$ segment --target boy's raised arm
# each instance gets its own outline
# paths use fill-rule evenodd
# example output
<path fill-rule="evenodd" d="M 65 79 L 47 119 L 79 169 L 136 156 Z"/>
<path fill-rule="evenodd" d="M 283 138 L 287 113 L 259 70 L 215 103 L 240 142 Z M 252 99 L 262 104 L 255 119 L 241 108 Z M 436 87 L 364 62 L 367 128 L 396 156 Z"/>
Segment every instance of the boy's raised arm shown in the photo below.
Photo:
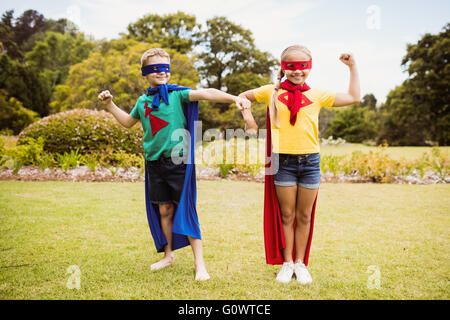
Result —
<path fill-rule="evenodd" d="M 120 124 L 127 128 L 129 128 L 135 125 L 139 120 L 134 118 L 130 115 L 115 105 L 113 101 L 113 97 L 109 91 L 107 90 L 101 92 L 98 96 L 98 97 L 100 101 L 110 113 L 114 114 L 113 115 Z"/>
<path fill-rule="evenodd" d="M 190 90 L 189 95 L 189 101 L 195 101 L 204 100 L 216 102 L 222 102 L 235 103 L 239 110 L 246 109 L 251 108 L 251 103 L 248 99 L 240 97 L 235 96 L 213 88 L 206 88 L 208 89 Z"/>

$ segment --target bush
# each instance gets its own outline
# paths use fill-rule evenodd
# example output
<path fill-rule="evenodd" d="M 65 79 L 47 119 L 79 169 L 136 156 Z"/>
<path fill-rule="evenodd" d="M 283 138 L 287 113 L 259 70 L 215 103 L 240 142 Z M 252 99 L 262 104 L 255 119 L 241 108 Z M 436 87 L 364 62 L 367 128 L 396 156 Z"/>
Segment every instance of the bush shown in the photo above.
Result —
<path fill-rule="evenodd" d="M 437 147 L 433 147 L 430 154 L 426 151 L 417 161 L 417 167 L 422 177 L 424 174 L 425 170 L 432 170 L 437 171 L 441 179 L 445 179 L 449 172 L 450 162 L 447 156 L 442 155 L 440 149 Z"/>
<path fill-rule="evenodd" d="M 38 114 L 35 112 L 24 107 L 20 101 L 13 97 L 9 98 L 7 96 L 7 92 L 4 90 L 0 90 L 0 129 L 6 133 L 10 133 L 17 134 L 25 127 L 31 123 L 39 119 Z"/>
<path fill-rule="evenodd" d="M 145 167 L 145 159 L 143 154 L 141 155 L 129 154 L 125 152 L 123 150 L 118 152 L 114 152 L 112 156 L 105 162 L 114 166 L 127 168 L 132 167 L 142 168 Z"/>
<path fill-rule="evenodd" d="M 4 160 L 5 150 L 5 139 L 2 137 L 0 137 L 0 168 L 2 167 L 6 160 L 5 158 Z"/>
<path fill-rule="evenodd" d="M 425 152 L 421 157 L 414 160 L 408 160 L 404 158 L 397 160 L 392 159 L 385 153 L 387 146 L 379 146 L 375 152 L 364 153 L 360 150 L 352 152 L 350 156 L 323 155 L 321 158 L 321 166 L 322 172 L 330 172 L 337 177 L 340 173 L 349 174 L 357 173 L 361 177 L 369 178 L 371 181 L 381 183 L 389 183 L 394 182 L 396 177 L 410 175 L 415 169 L 419 174 L 422 179 L 427 171 L 431 170 L 437 173 L 442 180 L 446 179 L 449 172 L 450 162 L 447 156 L 443 156 L 437 146 L 433 148 L 431 153 Z"/>
<path fill-rule="evenodd" d="M 58 165 L 65 171 L 66 171 L 71 168 L 73 168 L 84 162 L 84 157 L 78 153 L 78 150 L 75 151 L 71 150 L 70 153 L 65 152 L 64 154 L 56 154 L 56 160 Z"/>
<path fill-rule="evenodd" d="M 333 136 L 329 136 L 328 138 L 321 138 L 321 145 L 325 145 L 323 146 L 330 145 L 334 146 L 338 145 L 341 145 L 346 143 L 345 139 L 340 138 L 334 139 Z"/>
<path fill-rule="evenodd" d="M 105 111 L 99 111 L 83 109 L 77 109 L 59 113 L 44 118 L 30 125 L 21 132 L 17 143 L 18 145 L 25 144 L 27 138 L 35 138 L 42 137 L 44 151 L 53 154 L 63 154 L 78 150 L 81 155 L 90 154 L 100 154 L 105 158 L 109 158 L 113 156 L 115 152 L 123 152 L 131 154 L 139 155 L 143 153 L 142 142 L 143 134 L 142 129 L 138 126 L 128 129 L 119 124 L 111 114 Z"/>
<path fill-rule="evenodd" d="M 23 139 L 23 144 L 8 148 L 5 149 L 5 153 L 8 159 L 12 159 L 13 163 L 13 169 L 14 173 L 17 173 L 23 165 L 40 165 L 42 156 L 44 155 L 43 148 L 44 140 L 41 136 L 37 139 L 27 137 Z"/>

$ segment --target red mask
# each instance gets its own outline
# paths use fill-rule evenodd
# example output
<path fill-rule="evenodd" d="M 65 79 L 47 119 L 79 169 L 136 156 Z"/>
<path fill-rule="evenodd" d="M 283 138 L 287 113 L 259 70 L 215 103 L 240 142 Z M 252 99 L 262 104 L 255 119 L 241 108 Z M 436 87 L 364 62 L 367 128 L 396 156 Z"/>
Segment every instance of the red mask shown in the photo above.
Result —
<path fill-rule="evenodd" d="M 294 70 L 292 71 L 298 70 L 311 69 L 312 67 L 312 60 L 308 60 L 310 61 L 281 61 L 281 68 L 284 70 Z"/>

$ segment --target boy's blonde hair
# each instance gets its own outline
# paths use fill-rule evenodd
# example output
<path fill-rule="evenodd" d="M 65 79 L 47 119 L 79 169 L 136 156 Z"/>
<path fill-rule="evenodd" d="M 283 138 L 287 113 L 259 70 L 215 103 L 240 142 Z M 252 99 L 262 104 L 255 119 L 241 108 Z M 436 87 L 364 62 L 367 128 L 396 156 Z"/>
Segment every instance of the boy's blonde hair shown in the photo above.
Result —
<path fill-rule="evenodd" d="M 164 50 L 160 48 L 153 48 L 144 52 L 144 53 L 141 58 L 141 67 L 144 67 L 149 58 L 156 56 L 165 57 L 169 59 L 169 63 L 170 61 L 170 55 Z"/>
<path fill-rule="evenodd" d="M 284 76 L 284 71 L 280 68 L 277 74 L 277 79 L 276 79 L 274 92 L 273 92 L 269 108 L 270 119 L 274 122 L 275 127 L 279 128 L 280 126 L 278 115 L 278 110 L 277 106 L 278 94 L 277 90 L 281 88 L 281 80 Z M 292 45 L 283 50 L 281 54 L 281 60 L 286 62 L 286 57 L 291 53 L 297 51 L 304 53 L 308 56 L 310 60 L 312 60 L 312 56 L 310 51 L 305 46 L 299 45 Z"/>

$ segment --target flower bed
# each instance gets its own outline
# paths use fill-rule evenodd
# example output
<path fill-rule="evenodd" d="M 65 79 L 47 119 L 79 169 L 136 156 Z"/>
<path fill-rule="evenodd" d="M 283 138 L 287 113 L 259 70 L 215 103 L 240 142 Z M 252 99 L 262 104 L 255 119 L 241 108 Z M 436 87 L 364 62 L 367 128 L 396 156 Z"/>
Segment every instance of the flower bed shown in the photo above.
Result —
<path fill-rule="evenodd" d="M 81 154 L 78 150 L 62 153 L 48 153 L 44 151 L 43 140 L 39 139 L 28 138 L 27 142 L 16 146 L 6 145 L 0 141 L 0 179 L 35 180 L 94 181 L 143 181 L 144 159 L 143 155 L 129 154 L 123 150 L 111 152 L 106 158 L 102 153 Z M 327 154 L 321 156 L 321 182 L 361 182 L 388 183 L 429 184 L 450 183 L 449 172 L 450 161 L 447 156 L 441 154 L 439 148 L 435 147 L 429 152 L 414 160 L 406 159 L 394 160 L 389 157 L 386 146 L 380 146 L 375 152 L 371 151 L 364 153 L 356 150 L 349 155 L 340 156 Z M 253 181 L 264 182 L 265 141 L 261 139 L 237 139 L 228 141 L 220 140 L 203 145 L 198 145 L 196 151 L 197 179 L 219 179 Z"/>

